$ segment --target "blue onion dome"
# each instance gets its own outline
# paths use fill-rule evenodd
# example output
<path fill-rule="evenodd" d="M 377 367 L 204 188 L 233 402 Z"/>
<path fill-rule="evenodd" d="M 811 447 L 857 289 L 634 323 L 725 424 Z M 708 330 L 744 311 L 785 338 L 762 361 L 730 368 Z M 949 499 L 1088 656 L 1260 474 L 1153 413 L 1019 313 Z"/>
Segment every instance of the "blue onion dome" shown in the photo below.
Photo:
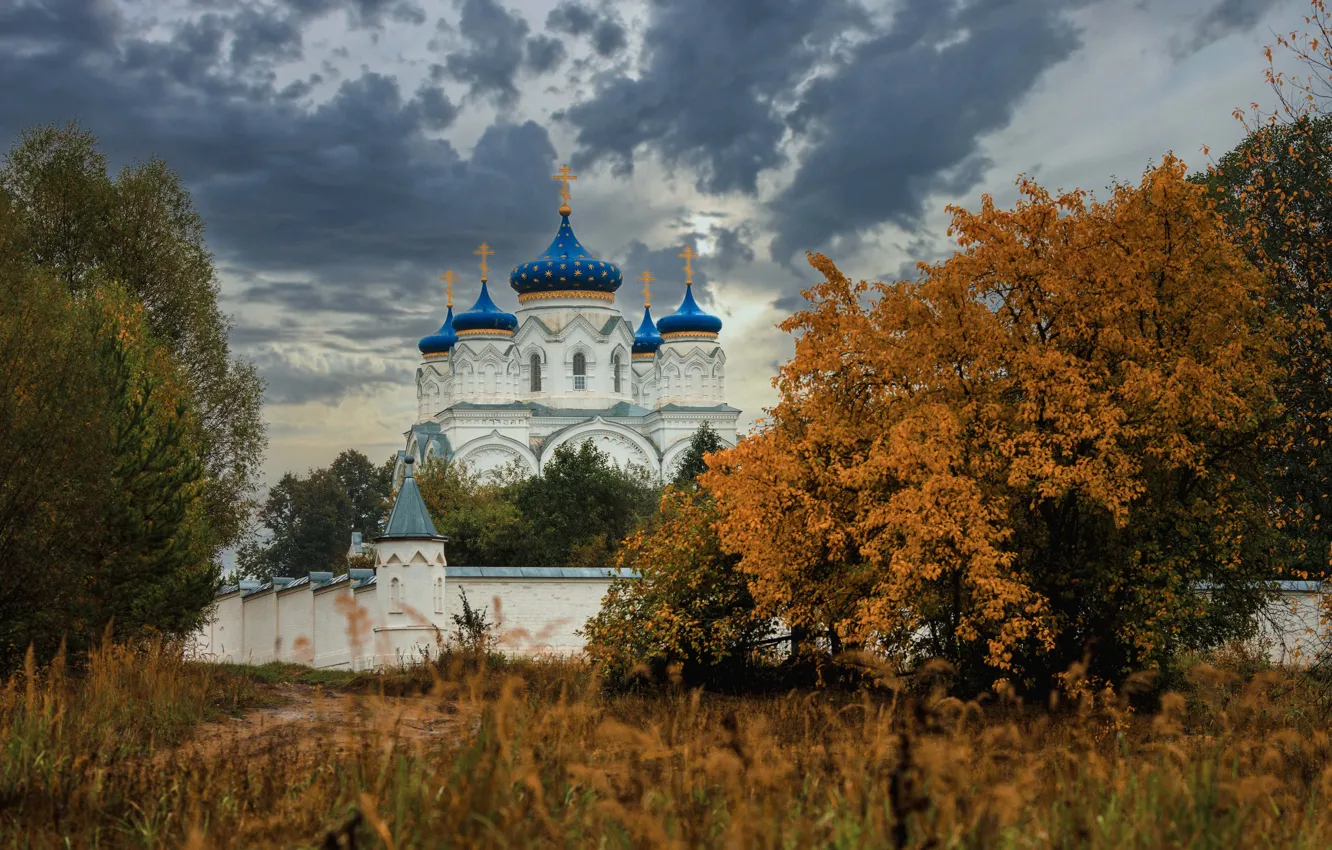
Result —
<path fill-rule="evenodd" d="M 486 281 L 483 277 L 481 290 L 477 300 L 471 309 L 458 315 L 454 320 L 453 328 L 459 338 L 474 335 L 512 335 L 516 330 L 518 323 L 516 316 L 501 309 L 494 303 L 488 292 Z"/>
<path fill-rule="evenodd" d="M 686 336 L 699 336 L 714 338 L 719 334 L 722 324 L 720 319 L 703 311 L 697 304 L 692 293 L 692 283 L 688 283 L 682 304 L 673 314 L 664 317 L 657 322 L 657 328 L 664 340 Z"/>
<path fill-rule="evenodd" d="M 425 359 L 446 356 L 459 339 L 455 331 L 452 306 L 449 305 L 445 322 L 438 331 L 422 338 L 417 346 Z"/>
<path fill-rule="evenodd" d="M 622 272 L 614 263 L 596 258 L 583 247 L 571 228 L 567 206 L 561 208 L 561 224 L 553 241 L 538 259 L 515 266 L 509 276 L 510 285 L 519 294 L 520 303 L 566 293 L 610 300 L 623 281 Z"/>
<path fill-rule="evenodd" d="M 632 349 L 632 355 L 636 358 L 653 356 L 663 341 L 651 316 L 649 307 L 645 307 L 643 320 L 635 334 Z"/>

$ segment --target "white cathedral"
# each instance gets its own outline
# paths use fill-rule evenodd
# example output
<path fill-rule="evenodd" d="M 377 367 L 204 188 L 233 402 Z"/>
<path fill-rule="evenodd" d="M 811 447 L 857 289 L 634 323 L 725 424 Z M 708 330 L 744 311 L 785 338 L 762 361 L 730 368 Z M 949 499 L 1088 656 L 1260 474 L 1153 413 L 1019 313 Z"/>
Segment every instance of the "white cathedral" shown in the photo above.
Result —
<path fill-rule="evenodd" d="M 488 291 L 488 245 L 480 245 L 481 291 L 473 307 L 454 316 L 452 298 L 453 271 L 447 271 L 448 313 L 439 331 L 419 340 L 421 362 L 416 372 L 417 420 L 406 433 L 406 447 L 399 457 L 440 458 L 463 462 L 482 475 L 507 467 L 528 475 L 539 474 L 558 445 L 591 441 L 620 466 L 645 468 L 655 479 L 667 479 L 694 431 L 706 421 L 727 445 L 734 445 L 739 410 L 724 403 L 725 354 L 719 342 L 720 319 L 703 311 L 694 300 L 691 260 L 698 256 L 690 246 L 684 247 L 684 292 L 680 307 L 654 324 L 650 306 L 651 272 L 642 273 L 646 307 L 637 331 L 617 309 L 615 295 L 624 280 L 620 268 L 585 249 L 571 228 L 568 181 L 576 179 L 565 165 L 554 178 L 562 183 L 559 227 L 552 243 L 536 259 L 513 266 L 508 283 L 518 296 L 515 314 L 498 307 Z"/>

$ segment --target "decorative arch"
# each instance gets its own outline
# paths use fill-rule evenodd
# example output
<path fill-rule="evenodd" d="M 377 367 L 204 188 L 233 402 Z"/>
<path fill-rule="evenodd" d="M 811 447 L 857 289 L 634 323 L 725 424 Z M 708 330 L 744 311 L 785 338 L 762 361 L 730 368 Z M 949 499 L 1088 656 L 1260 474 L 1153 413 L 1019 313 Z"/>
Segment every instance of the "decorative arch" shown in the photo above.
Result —
<path fill-rule="evenodd" d="M 583 354 L 589 367 L 596 363 L 596 358 L 594 353 L 592 347 L 582 340 L 578 340 L 567 345 L 565 349 L 565 364 L 572 368 L 575 355 L 579 353 Z"/>
<path fill-rule="evenodd" d="M 577 444 L 590 440 L 600 448 L 608 452 L 617 463 L 625 461 L 647 468 L 654 476 L 661 476 L 660 454 L 653 443 L 641 434 L 623 425 L 610 422 L 599 416 L 592 419 L 572 426 L 551 436 L 542 448 L 541 459 L 542 468 L 550 459 L 557 447 L 567 444 Z"/>
<path fill-rule="evenodd" d="M 469 441 L 458 448 L 453 456 L 454 460 L 467 463 L 475 469 L 485 472 L 496 469 L 516 459 L 521 461 L 529 475 L 534 475 L 539 471 L 540 465 L 537 457 L 528 446 L 510 437 L 503 435 L 496 429 L 489 434 Z"/>

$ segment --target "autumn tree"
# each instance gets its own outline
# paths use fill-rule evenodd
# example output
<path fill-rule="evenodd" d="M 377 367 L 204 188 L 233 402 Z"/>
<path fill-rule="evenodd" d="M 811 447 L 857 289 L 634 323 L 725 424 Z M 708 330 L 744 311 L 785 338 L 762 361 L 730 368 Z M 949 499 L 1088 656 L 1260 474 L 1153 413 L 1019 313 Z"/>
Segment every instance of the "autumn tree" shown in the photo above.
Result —
<path fill-rule="evenodd" d="M 617 555 L 616 566 L 632 574 L 614 579 L 600 610 L 584 627 L 590 656 L 598 662 L 610 683 L 625 683 L 637 669 L 660 681 L 670 666 L 679 663 L 684 680 L 694 684 L 733 685 L 743 673 L 757 643 L 772 630 L 772 621 L 758 613 L 746 575 L 738 569 L 739 557 L 723 551 L 716 524 L 720 514 L 710 494 L 692 483 L 690 487 L 667 487 L 661 497 L 658 513 L 645 527 L 627 537 Z"/>
<path fill-rule="evenodd" d="M 960 251 L 910 281 L 853 284 L 822 254 L 809 257 L 824 279 L 805 293 L 810 303 L 782 325 L 797 337 L 795 355 L 778 374 L 779 401 L 758 433 L 718 456 L 701 481 L 719 500 L 721 543 L 740 560 L 760 609 L 822 638 L 824 647 L 876 647 L 905 663 L 924 654 L 947 658 L 973 687 L 1004 677 L 1040 691 L 1087 652 L 1092 673 L 1111 680 L 1163 661 L 1180 647 L 1205 645 L 1246 630 L 1278 565 L 1260 459 L 1264 430 L 1279 412 L 1272 388 L 1280 332 L 1265 308 L 1269 285 L 1232 243 L 1201 188 L 1185 180 L 1183 163 L 1169 156 L 1136 186 L 1118 184 L 1104 203 L 1078 190 L 1054 195 L 1024 177 L 1015 209 L 1000 211 L 986 195 L 978 213 L 950 207 Z"/>

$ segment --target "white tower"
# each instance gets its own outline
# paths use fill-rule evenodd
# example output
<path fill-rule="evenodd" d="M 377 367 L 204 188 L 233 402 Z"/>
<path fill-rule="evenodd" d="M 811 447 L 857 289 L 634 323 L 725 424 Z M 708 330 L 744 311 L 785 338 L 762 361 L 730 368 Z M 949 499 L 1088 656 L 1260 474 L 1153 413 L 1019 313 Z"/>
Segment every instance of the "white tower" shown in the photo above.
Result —
<path fill-rule="evenodd" d="M 445 538 L 436 531 L 413 475 L 414 457 L 404 458 L 405 474 L 384 533 L 375 539 L 376 590 L 375 599 L 380 611 L 370 613 L 371 621 L 380 624 L 375 627 L 375 652 L 381 665 L 399 663 L 420 657 L 422 653 L 433 654 L 445 633 Z"/>

